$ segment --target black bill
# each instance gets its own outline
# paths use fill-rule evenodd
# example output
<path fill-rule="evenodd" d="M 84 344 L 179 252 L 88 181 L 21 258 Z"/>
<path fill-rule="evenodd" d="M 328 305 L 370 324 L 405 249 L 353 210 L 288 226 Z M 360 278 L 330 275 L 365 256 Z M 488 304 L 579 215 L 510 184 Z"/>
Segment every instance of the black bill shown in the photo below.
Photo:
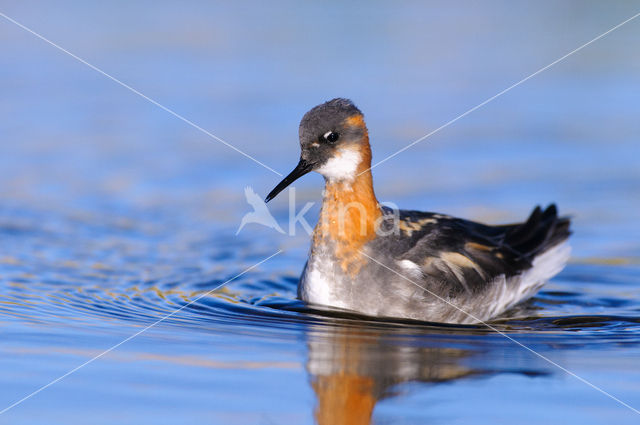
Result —
<path fill-rule="evenodd" d="M 309 172 L 313 170 L 313 164 L 308 162 L 301 158 L 299 162 L 293 171 L 288 175 L 269 193 L 265 199 L 265 203 L 268 202 L 274 198 L 282 191 L 288 186 L 296 180 Z"/>

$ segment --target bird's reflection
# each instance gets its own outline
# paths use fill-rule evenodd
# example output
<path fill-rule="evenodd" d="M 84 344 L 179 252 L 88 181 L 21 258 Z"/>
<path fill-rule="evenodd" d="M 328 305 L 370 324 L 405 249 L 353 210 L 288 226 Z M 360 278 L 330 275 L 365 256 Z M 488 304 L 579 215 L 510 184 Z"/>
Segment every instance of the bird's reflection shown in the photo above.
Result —
<path fill-rule="evenodd" d="M 447 382 L 467 377 L 495 373 L 496 370 L 477 365 L 485 362 L 472 359 L 487 356 L 485 350 L 451 348 L 451 342 L 426 334 L 416 335 L 393 329 L 373 329 L 369 326 L 336 326 L 314 325 L 308 333 L 308 355 L 307 368 L 317 400 L 315 411 L 316 422 L 321 425 L 357 425 L 370 423 L 375 405 L 381 399 L 394 396 L 399 384 L 411 381 L 430 383 Z M 541 373 L 522 370 L 509 370 L 509 372 L 523 373 L 528 375 Z"/>

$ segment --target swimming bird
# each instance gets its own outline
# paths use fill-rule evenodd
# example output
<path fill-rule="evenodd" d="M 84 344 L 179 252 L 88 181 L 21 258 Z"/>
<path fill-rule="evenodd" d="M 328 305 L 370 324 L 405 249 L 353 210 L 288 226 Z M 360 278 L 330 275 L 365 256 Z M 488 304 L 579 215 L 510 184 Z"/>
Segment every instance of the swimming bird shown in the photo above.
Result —
<path fill-rule="evenodd" d="M 361 111 L 349 99 L 337 98 L 312 108 L 304 115 L 299 126 L 301 153 L 297 166 L 266 196 L 266 203 L 297 179 L 311 171 L 319 172 L 326 179 L 322 205 L 318 223 L 313 232 L 310 253 L 298 285 L 298 297 L 308 303 L 340 308 L 371 316 L 451 323 L 476 323 L 490 320 L 534 295 L 544 283 L 562 270 L 569 257 L 570 219 L 559 216 L 553 203 L 544 210 L 537 206 L 525 222 L 516 224 L 489 225 L 437 213 L 390 209 L 379 204 L 374 192 L 371 170 L 371 152 L 367 128 Z"/>

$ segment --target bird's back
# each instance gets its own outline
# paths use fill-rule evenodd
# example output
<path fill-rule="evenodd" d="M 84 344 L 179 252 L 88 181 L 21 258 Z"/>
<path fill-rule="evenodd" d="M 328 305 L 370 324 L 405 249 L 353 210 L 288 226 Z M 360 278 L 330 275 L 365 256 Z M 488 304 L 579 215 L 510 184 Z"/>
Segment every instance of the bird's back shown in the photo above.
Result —
<path fill-rule="evenodd" d="M 370 249 L 370 253 L 387 253 L 384 260 L 387 267 L 395 263 L 395 281 L 401 281 L 410 286 L 414 297 L 419 293 L 419 298 L 427 301 L 427 308 L 420 313 L 422 319 L 449 322 L 476 322 L 490 319 L 530 297 L 549 279 L 561 270 L 568 259 L 570 249 L 565 242 L 570 234 L 568 218 L 558 217 L 556 206 L 552 205 L 543 210 L 537 206 L 526 222 L 517 224 L 493 226 L 437 214 L 413 211 L 401 211 L 400 216 L 400 232 L 375 240 Z"/>

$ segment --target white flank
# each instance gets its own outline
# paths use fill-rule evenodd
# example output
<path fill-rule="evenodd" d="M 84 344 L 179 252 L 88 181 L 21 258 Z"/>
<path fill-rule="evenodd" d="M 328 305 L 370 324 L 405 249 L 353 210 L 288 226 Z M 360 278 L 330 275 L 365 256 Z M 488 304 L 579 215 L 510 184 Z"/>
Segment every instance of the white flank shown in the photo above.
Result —
<path fill-rule="evenodd" d="M 523 273 L 521 278 L 522 285 L 526 288 L 535 287 L 534 292 L 543 284 L 561 271 L 566 264 L 570 256 L 571 248 L 567 242 L 563 242 L 535 257 L 532 268 Z"/>
<path fill-rule="evenodd" d="M 521 274 L 511 277 L 508 282 L 503 275 L 497 277 L 493 283 L 495 288 L 493 292 L 494 299 L 491 307 L 483 320 L 487 320 L 509 309 L 517 304 L 530 298 L 550 279 L 561 271 L 566 264 L 570 256 L 571 248 L 567 242 L 563 242 L 540 254 L 533 259 L 532 267 Z"/>
<path fill-rule="evenodd" d="M 412 279 L 422 279 L 423 275 L 421 267 L 417 264 L 410 260 L 405 259 L 396 262 Z"/>
<path fill-rule="evenodd" d="M 326 178 L 331 181 L 353 180 L 356 175 L 356 170 L 362 159 L 360 153 L 354 149 L 345 149 L 343 150 L 339 150 L 334 157 L 330 158 L 324 165 L 317 169 L 317 171 Z"/>

